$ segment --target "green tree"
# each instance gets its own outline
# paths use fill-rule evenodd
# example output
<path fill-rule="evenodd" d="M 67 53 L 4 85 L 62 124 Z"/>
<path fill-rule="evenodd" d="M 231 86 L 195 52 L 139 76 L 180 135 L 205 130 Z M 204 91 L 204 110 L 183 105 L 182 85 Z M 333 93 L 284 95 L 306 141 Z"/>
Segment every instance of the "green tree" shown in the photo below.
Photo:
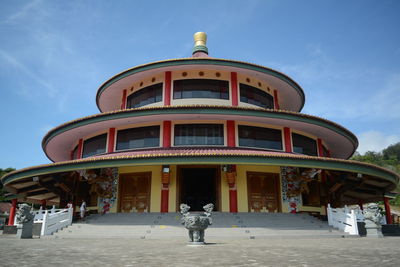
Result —
<path fill-rule="evenodd" d="M 5 196 L 6 192 L 4 188 L 3 189 L 3 185 L 0 180 L 0 202 L 5 200 Z M 6 174 L 10 172 L 15 170 L 14 168 L 10 168 L 2 169 L 0 167 L 0 178 L 4 176 Z"/>

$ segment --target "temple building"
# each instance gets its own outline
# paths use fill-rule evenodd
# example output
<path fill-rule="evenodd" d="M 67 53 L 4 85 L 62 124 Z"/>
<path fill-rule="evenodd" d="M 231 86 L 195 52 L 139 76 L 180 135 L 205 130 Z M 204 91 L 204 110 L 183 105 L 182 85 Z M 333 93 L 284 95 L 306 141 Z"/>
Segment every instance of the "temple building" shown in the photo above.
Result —
<path fill-rule="evenodd" d="M 399 177 L 396 173 L 374 165 L 348 160 L 357 149 L 358 141 L 355 135 L 347 129 L 329 120 L 301 113 L 305 100 L 304 89 L 287 75 L 267 67 L 245 62 L 210 57 L 206 44 L 206 33 L 199 32 L 194 35 L 195 42 L 192 57 L 153 62 L 131 68 L 113 76 L 98 88 L 96 100 L 100 113 L 67 122 L 49 131 L 43 138 L 42 145 L 44 152 L 53 163 L 21 169 L 8 174 L 1 179 L 12 198 L 14 210 L 17 202 L 65 206 L 70 202 L 77 207 L 83 199 L 91 211 L 99 213 L 140 212 L 177 212 L 180 203 L 186 203 L 194 210 L 201 210 L 204 204 L 213 203 L 218 212 L 307 212 L 324 215 L 328 203 L 335 207 L 386 200 L 385 195 L 396 187 Z"/>

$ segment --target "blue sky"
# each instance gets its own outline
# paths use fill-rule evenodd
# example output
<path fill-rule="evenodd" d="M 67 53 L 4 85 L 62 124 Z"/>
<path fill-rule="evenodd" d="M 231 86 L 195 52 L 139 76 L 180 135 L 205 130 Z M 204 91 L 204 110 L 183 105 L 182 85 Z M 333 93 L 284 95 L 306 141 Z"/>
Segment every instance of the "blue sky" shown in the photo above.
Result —
<path fill-rule="evenodd" d="M 211 56 L 250 62 L 274 68 L 287 74 L 301 85 L 306 95 L 306 103 L 302 112 L 323 117 L 341 124 L 356 134 L 360 142 L 359 151 L 364 152 L 368 150 L 379 151 L 387 146 L 400 140 L 400 1 L 307 0 L 221 1 L 108 1 L 104 0 L 78 1 L 44 1 L 0 0 L 0 87 L 1 97 L 0 168 L 12 167 L 21 168 L 49 162 L 41 149 L 41 140 L 48 130 L 69 120 L 98 113 L 95 103 L 95 95 L 98 88 L 105 80 L 125 69 L 152 61 L 190 56 L 193 44 L 192 34 L 200 30 L 208 33 L 208 47 Z"/>

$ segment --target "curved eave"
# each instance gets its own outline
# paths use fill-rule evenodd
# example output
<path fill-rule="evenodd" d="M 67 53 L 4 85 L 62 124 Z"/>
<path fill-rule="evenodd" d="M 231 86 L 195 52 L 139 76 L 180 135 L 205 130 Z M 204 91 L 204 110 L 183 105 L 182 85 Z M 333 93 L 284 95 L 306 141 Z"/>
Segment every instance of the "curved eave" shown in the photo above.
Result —
<path fill-rule="evenodd" d="M 42 142 L 42 147 L 48 158 L 54 161 L 60 161 L 68 159 L 65 155 L 62 158 L 61 153 L 67 153 L 71 150 L 72 141 L 64 141 L 68 138 L 75 141 L 78 139 L 94 133 L 99 130 L 119 126 L 147 122 L 159 122 L 165 120 L 177 119 L 196 120 L 206 119 L 239 120 L 266 123 L 285 126 L 304 131 L 317 136 L 325 136 L 326 141 L 329 135 L 332 140 L 331 143 L 332 156 L 339 158 L 349 158 L 354 152 L 358 145 L 358 140 L 349 130 L 333 122 L 314 116 L 293 112 L 277 110 L 270 110 L 238 107 L 218 106 L 208 106 L 200 105 L 198 106 L 173 106 L 131 109 L 102 113 L 68 122 L 53 129 L 47 133 Z M 55 142 L 49 146 L 50 142 Z M 82 133 L 85 128 L 86 132 Z M 62 146 L 59 145 L 64 142 Z"/>
<path fill-rule="evenodd" d="M 277 154 L 272 152 L 268 153 L 264 152 L 257 154 L 249 154 L 244 149 L 237 152 L 216 150 L 216 152 L 208 151 L 205 153 L 199 150 L 189 150 L 185 152 L 178 152 L 174 153 L 170 151 L 163 153 L 161 149 L 159 154 L 141 154 L 118 156 L 107 155 L 102 157 L 96 157 L 84 159 L 54 163 L 27 168 L 11 172 L 2 177 L 2 181 L 4 185 L 17 182 L 20 180 L 37 176 L 50 175 L 56 173 L 68 172 L 83 169 L 89 169 L 128 166 L 138 166 L 166 164 L 236 164 L 241 165 L 246 164 L 257 165 L 288 166 L 341 171 L 355 173 L 360 173 L 364 175 L 372 176 L 390 183 L 391 184 L 383 189 L 388 192 L 394 189 L 399 181 L 400 176 L 391 171 L 371 164 L 354 161 L 328 158 L 321 158 L 315 157 L 281 153 Z"/>
<path fill-rule="evenodd" d="M 258 75 L 266 75 L 289 86 L 297 93 L 298 99 L 288 99 L 285 93 L 279 100 L 287 103 L 282 105 L 282 109 L 293 110 L 285 107 L 290 105 L 289 102 L 296 102 L 294 110 L 300 112 L 304 105 L 305 99 L 304 91 L 293 79 L 282 73 L 273 69 L 250 63 L 232 60 L 212 58 L 183 58 L 181 59 L 174 59 L 154 62 L 134 67 L 124 71 L 112 77 L 99 87 L 96 96 L 96 104 L 101 112 L 118 109 L 117 105 L 112 109 L 104 109 L 100 103 L 100 99 L 105 91 L 112 88 L 113 85 L 130 76 L 145 72 L 157 70 L 161 71 L 174 70 L 182 67 L 195 66 L 213 66 L 217 68 L 227 68 L 227 70 L 236 71 L 249 71 Z M 127 88 L 129 83 L 125 84 L 121 83 L 118 87 L 121 91 Z M 273 84 L 277 89 L 280 90 L 280 83 Z M 118 94 L 118 99 L 121 97 Z"/>

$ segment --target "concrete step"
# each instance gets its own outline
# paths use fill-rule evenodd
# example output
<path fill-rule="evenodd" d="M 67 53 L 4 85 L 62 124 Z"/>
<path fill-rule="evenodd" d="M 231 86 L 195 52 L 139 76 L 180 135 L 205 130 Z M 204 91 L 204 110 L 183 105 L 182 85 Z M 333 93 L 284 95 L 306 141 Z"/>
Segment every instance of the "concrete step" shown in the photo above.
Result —
<path fill-rule="evenodd" d="M 215 212 L 212 217 L 213 223 L 206 231 L 206 236 L 210 238 L 235 238 L 239 239 L 277 237 L 314 237 L 318 236 L 323 237 L 340 237 L 348 235 L 330 228 L 327 223 L 318 220 L 306 214 L 263 213 L 227 213 Z M 53 237 L 58 238 L 117 238 L 150 239 L 179 238 L 187 238 L 187 230 L 182 226 L 180 221 L 181 215 L 177 213 L 116 213 L 118 214 L 95 215 L 91 215 L 84 222 L 76 223 L 69 227 L 54 234 Z"/>

